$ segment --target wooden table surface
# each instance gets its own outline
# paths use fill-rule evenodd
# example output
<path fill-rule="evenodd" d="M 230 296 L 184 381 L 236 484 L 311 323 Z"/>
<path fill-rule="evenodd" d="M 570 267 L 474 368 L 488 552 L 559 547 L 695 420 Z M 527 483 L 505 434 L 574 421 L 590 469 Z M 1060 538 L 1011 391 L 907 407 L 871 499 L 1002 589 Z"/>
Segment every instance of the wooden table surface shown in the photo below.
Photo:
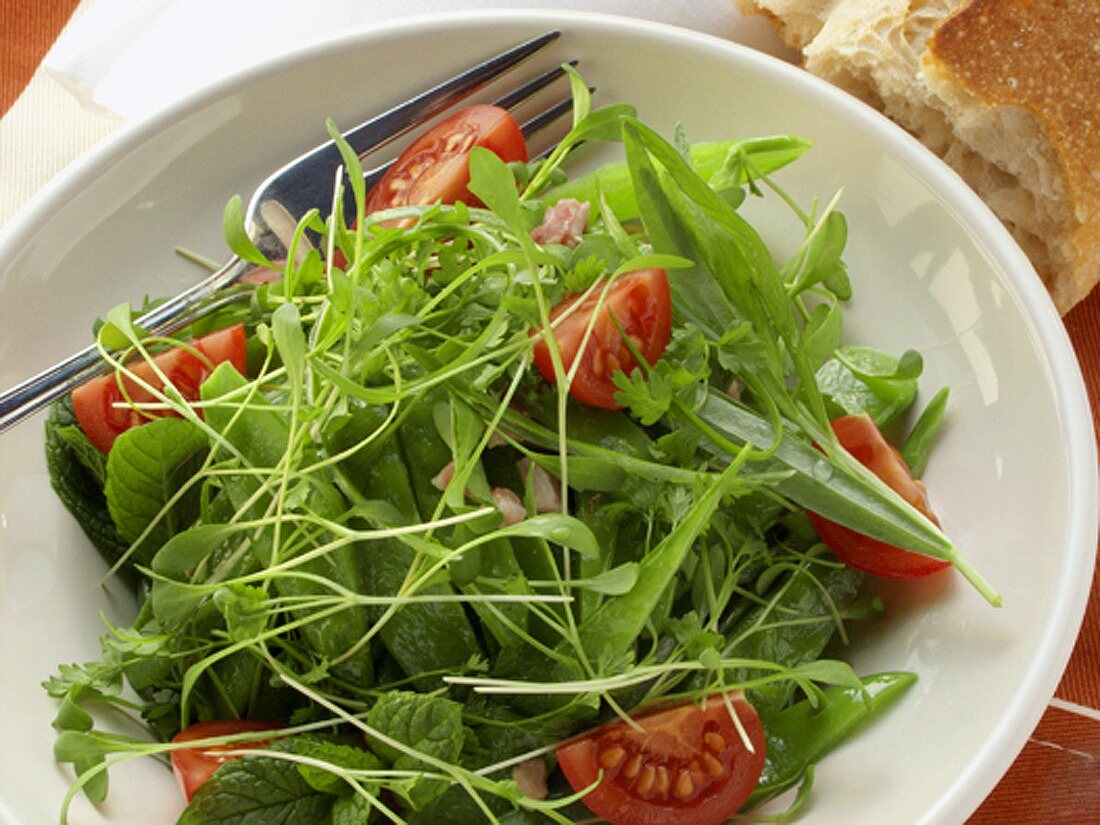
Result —
<path fill-rule="evenodd" d="M 1014 765 L 969 822 L 975 825 L 1002 825 L 1006 823 L 1040 823 L 1044 825 L 1100 823 L 1100 583 L 1095 575 L 1087 612 L 1072 658 L 1051 703 Z M 36 73 L 40 61 L 76 7 L 78 0 L 0 0 L 0 131 L 0 156 L 8 159 L 2 171 L 10 172 L 12 155 L 31 142 L 29 131 L 41 102 L 29 93 L 19 100 L 17 110 L 6 114 L 33 79 L 37 87 L 52 82 Z M 1064 319 L 1083 369 L 1096 425 L 1100 399 L 1100 288 Z M 51 173 L 114 125 L 107 121 L 98 132 L 82 136 L 85 145 L 60 144 L 50 150 L 56 155 L 45 160 L 45 173 Z M 8 176 L 0 177 L 0 188 L 20 185 Z M 19 199 L 31 192 L 19 191 Z"/>

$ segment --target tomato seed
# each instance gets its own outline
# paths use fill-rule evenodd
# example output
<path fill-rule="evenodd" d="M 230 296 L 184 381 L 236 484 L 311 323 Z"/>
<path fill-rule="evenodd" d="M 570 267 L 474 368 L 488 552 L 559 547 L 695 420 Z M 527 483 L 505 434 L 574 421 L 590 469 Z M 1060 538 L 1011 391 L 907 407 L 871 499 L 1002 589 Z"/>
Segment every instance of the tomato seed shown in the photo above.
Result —
<path fill-rule="evenodd" d="M 605 369 L 604 356 L 601 350 L 597 349 L 593 355 L 592 364 L 592 372 L 597 377 L 602 377 Z"/>
<path fill-rule="evenodd" d="M 659 796 L 664 797 L 668 794 L 670 787 L 670 775 L 666 766 L 657 766 L 656 773 L 656 789 Z"/>
<path fill-rule="evenodd" d="M 717 776 L 723 773 L 724 769 L 722 764 L 719 760 L 709 753 L 705 753 L 703 759 L 705 768 L 707 773 L 713 776 Z"/>
<path fill-rule="evenodd" d="M 642 770 L 641 775 L 636 786 L 638 793 L 645 797 L 649 797 L 654 787 L 656 776 L 656 772 L 652 765 L 646 765 Z"/>
<path fill-rule="evenodd" d="M 695 786 L 690 773 L 686 770 L 682 769 L 678 774 L 674 790 L 675 794 L 685 799 L 691 796 L 695 790 Z"/>
<path fill-rule="evenodd" d="M 625 749 L 616 745 L 614 745 L 601 751 L 599 758 L 600 765 L 606 769 L 611 769 L 617 767 L 623 760 L 625 756 Z"/>
<path fill-rule="evenodd" d="M 633 754 L 627 761 L 623 769 L 622 774 L 626 779 L 633 779 L 640 771 L 642 763 L 642 758 L 640 754 Z"/>
<path fill-rule="evenodd" d="M 727 746 L 725 739 L 718 733 L 709 732 L 704 735 L 704 742 L 708 748 L 716 752 L 722 752 Z"/>

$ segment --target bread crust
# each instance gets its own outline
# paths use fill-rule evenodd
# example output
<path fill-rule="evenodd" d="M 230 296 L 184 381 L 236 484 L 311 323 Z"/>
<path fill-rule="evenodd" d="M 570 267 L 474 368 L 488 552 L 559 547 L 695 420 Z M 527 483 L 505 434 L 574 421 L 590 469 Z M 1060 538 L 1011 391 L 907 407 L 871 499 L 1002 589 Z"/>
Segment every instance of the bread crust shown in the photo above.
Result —
<path fill-rule="evenodd" d="M 1100 278 L 1100 4 L 1093 0 L 971 0 L 940 24 L 928 42 L 924 61 L 925 69 L 948 75 L 956 85 L 977 96 L 987 107 L 1013 107 L 1024 110 L 1039 121 L 1058 164 L 1075 225 L 1070 231 L 1074 258 L 1069 272 L 1044 273 L 1058 308 L 1064 312 L 1086 295 Z"/>

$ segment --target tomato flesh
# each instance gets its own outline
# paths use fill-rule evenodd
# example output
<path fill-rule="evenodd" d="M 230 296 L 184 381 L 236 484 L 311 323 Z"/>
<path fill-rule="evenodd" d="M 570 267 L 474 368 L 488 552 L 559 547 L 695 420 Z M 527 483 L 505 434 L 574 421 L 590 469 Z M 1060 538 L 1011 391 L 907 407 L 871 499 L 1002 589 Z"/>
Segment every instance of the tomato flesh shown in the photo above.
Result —
<path fill-rule="evenodd" d="M 605 409 L 620 409 L 622 405 L 614 399 L 618 390 L 613 381 L 613 374 L 619 370 L 628 375 L 639 366 L 618 327 L 624 332 L 649 365 L 660 359 L 671 338 L 672 303 L 667 275 L 664 269 L 645 269 L 625 274 L 616 279 L 607 291 L 600 314 L 593 323 L 592 332 L 581 356 L 581 361 L 568 392 L 580 402 Z M 551 310 L 550 318 L 565 370 L 569 371 L 577 357 L 585 332 L 596 309 L 602 290 L 598 287 L 584 297 L 578 295 L 567 297 Z M 555 376 L 549 347 L 539 329 L 531 332 L 540 337 L 534 348 L 534 362 L 544 378 L 554 382 Z"/>
<path fill-rule="evenodd" d="M 225 752 L 262 748 L 269 744 L 270 738 L 216 746 L 175 749 L 170 754 L 174 775 L 188 803 L 197 789 L 207 781 L 221 765 L 240 757 L 230 756 Z M 279 726 L 268 722 L 249 720 L 227 720 L 195 723 L 173 737 L 173 743 L 181 743 L 236 734 L 277 730 Z"/>
<path fill-rule="evenodd" d="M 641 731 L 620 722 L 608 725 L 559 747 L 556 758 L 574 791 L 585 790 L 599 779 L 599 784 L 581 799 L 590 810 L 615 825 L 720 825 L 745 804 L 759 780 L 765 761 L 765 735 L 757 713 L 740 693 L 728 695 L 753 750 L 747 749 L 721 696 L 710 696 L 702 707 L 691 703 L 635 719 Z"/>
<path fill-rule="evenodd" d="M 486 104 L 480 104 L 465 108 L 436 125 L 414 141 L 400 156 L 368 194 L 366 201 L 367 213 L 398 206 L 464 202 L 471 206 L 481 204 L 469 191 L 469 154 L 473 147 L 480 146 L 488 149 L 506 162 L 527 161 L 528 154 L 522 133 L 514 118 L 503 108 Z"/>
<path fill-rule="evenodd" d="M 949 562 L 908 551 L 864 535 L 810 511 L 809 516 L 821 540 L 843 561 L 850 566 L 876 576 L 898 579 L 917 578 L 933 574 L 950 566 Z M 934 524 L 940 525 L 929 504 L 924 483 L 914 479 L 900 453 L 887 442 L 871 418 L 866 415 L 849 415 L 832 421 L 832 428 L 845 449 Z"/>
<path fill-rule="evenodd" d="M 128 376 L 122 378 L 125 395 L 115 374 L 98 377 L 80 386 L 72 394 L 73 407 L 78 423 L 91 442 L 106 454 L 121 433 L 154 417 L 172 414 L 166 411 L 139 411 L 126 403 L 126 399 L 136 403 L 154 401 L 153 395 Z M 216 365 L 228 361 L 240 372 L 245 373 L 247 348 L 244 327 L 239 325 L 207 334 L 189 343 L 202 357 L 181 347 L 166 350 L 153 358 L 159 369 L 188 401 L 198 400 L 199 388 Z M 148 361 L 141 360 L 126 366 L 132 373 L 159 390 L 165 386 Z"/>

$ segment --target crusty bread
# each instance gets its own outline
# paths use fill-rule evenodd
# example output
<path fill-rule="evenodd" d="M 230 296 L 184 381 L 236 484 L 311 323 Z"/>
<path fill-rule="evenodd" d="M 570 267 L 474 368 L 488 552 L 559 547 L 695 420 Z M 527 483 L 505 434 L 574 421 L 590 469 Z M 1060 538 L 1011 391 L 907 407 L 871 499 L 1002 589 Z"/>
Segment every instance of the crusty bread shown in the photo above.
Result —
<path fill-rule="evenodd" d="M 906 127 L 951 165 L 982 196 L 1028 254 L 1059 310 L 1064 314 L 1100 280 L 1100 4 L 1095 0 L 737 0 L 744 13 L 762 13 L 774 21 L 787 43 L 802 50 L 806 68 L 863 99 Z"/>

